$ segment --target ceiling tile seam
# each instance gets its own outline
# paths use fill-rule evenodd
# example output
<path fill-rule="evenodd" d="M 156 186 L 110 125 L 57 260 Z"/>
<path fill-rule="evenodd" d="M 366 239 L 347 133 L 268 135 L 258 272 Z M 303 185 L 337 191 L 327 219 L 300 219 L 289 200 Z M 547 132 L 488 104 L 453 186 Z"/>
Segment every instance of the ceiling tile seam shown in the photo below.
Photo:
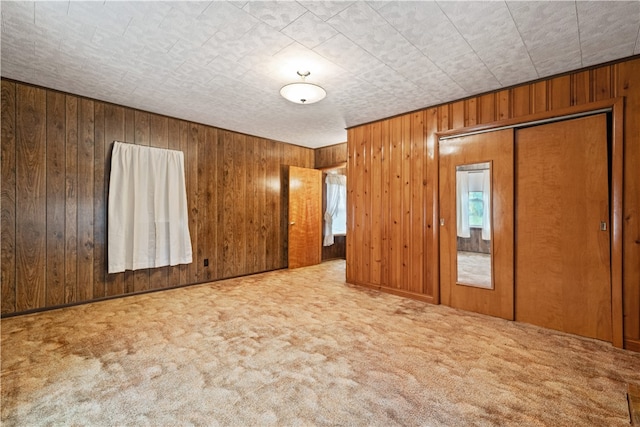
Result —
<path fill-rule="evenodd" d="M 450 79 L 461 89 L 466 92 L 467 92 L 463 85 L 443 69 L 441 67 L 438 62 L 433 59 L 425 52 L 417 46 L 404 36 L 404 34 L 400 31 L 383 16 L 379 12 L 380 9 L 375 9 L 374 12 L 383 20 L 388 23 L 390 27 L 394 29 L 399 36 L 412 46 L 426 58 L 439 70 Z M 402 75 L 406 78 L 403 74 L 390 65 L 386 64 L 391 68 L 398 73 Z M 411 83 L 415 83 L 411 81 Z"/>
<path fill-rule="evenodd" d="M 440 5 L 438 0 L 436 0 L 435 3 L 450 23 L 456 30 L 460 36 L 474 53 L 478 59 L 485 67 L 488 71 L 498 83 L 501 88 L 505 86 L 497 77 L 491 69 L 485 62 L 482 58 L 469 42 L 460 31 L 459 29 L 443 9 Z"/>
<path fill-rule="evenodd" d="M 580 49 L 580 61 L 581 67 L 584 67 L 583 51 L 582 47 L 581 34 L 580 20 L 579 13 L 577 5 L 577 0 L 574 0 L 574 4 L 578 34 L 578 42 Z"/>
<path fill-rule="evenodd" d="M 540 74 L 536 65 L 536 64 L 531 56 L 530 50 L 526 43 L 524 38 L 509 6 L 508 2 L 504 1 L 510 16 L 523 45 L 524 46 L 530 61 L 536 73 L 536 77 L 540 79 Z"/>

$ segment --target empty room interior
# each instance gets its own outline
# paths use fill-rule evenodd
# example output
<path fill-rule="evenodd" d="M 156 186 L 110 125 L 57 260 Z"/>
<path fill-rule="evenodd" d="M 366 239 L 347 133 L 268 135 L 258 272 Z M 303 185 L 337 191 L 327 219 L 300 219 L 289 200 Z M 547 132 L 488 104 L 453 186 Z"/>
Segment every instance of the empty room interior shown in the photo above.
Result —
<path fill-rule="evenodd" d="M 640 1 L 11 1 L 1 1 L 1 423 L 7 426 L 71 425 L 220 426 L 615 426 L 640 425 Z"/>

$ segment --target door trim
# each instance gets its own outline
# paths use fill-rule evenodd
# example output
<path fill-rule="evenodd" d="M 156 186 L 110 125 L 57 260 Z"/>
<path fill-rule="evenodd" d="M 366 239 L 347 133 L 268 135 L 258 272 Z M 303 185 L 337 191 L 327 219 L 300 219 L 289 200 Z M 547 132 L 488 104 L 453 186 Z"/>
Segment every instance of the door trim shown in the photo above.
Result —
<path fill-rule="evenodd" d="M 486 132 L 508 127 L 518 128 L 526 126 L 531 123 L 547 120 L 563 120 L 572 116 L 597 114 L 604 111 L 610 112 L 612 117 L 611 140 L 611 181 L 610 198 L 611 220 L 611 261 L 612 343 L 614 347 L 624 348 L 623 297 L 623 254 L 622 250 L 623 238 L 623 176 L 624 114 L 624 96 L 561 109 L 532 114 L 516 118 L 497 121 L 491 123 L 471 126 L 435 133 L 436 144 L 435 155 L 439 172 L 439 160 L 440 140 L 467 134 Z M 432 265 L 436 268 L 439 285 L 440 281 L 440 262 L 438 249 L 438 256 Z M 438 243 L 438 248 L 440 239 L 439 226 L 434 226 L 434 238 Z M 439 199 L 434 201 L 437 207 L 434 211 L 434 218 L 440 218 Z M 439 188 L 439 182 L 434 184 Z"/>

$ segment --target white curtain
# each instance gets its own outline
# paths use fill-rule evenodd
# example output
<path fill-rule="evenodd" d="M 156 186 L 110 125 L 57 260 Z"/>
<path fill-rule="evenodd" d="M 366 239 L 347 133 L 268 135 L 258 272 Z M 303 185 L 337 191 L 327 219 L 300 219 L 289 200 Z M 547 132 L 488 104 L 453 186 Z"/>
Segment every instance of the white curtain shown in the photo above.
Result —
<path fill-rule="evenodd" d="M 327 204 L 324 216 L 324 237 L 323 246 L 330 246 L 334 244 L 333 225 L 333 220 L 337 216 L 339 207 L 341 203 L 346 204 L 346 176 L 335 174 L 328 174 L 325 180 L 326 184 Z"/>
<path fill-rule="evenodd" d="M 466 171 L 456 171 L 456 205 L 457 227 L 457 237 L 468 238 L 470 237 L 469 215 L 469 173 Z"/>
<path fill-rule="evenodd" d="M 183 153 L 179 151 L 115 142 L 112 155 L 108 203 L 108 273 L 181 264 L 192 263 L 192 250 L 189 230 Z"/>
<path fill-rule="evenodd" d="M 491 240 L 491 188 L 490 169 L 483 170 L 483 188 L 482 192 L 483 196 L 483 204 L 482 237 L 483 240 Z"/>

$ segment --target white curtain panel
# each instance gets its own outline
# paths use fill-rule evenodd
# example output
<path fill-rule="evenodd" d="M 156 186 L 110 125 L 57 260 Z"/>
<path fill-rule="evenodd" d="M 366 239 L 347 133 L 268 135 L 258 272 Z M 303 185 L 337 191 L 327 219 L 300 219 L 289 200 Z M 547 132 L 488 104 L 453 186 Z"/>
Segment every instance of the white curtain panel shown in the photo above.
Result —
<path fill-rule="evenodd" d="M 192 250 L 189 229 L 183 153 L 179 151 L 115 142 L 112 154 L 108 204 L 108 272 L 113 273 L 172 265 L 192 263 Z"/>
<path fill-rule="evenodd" d="M 469 215 L 469 172 L 465 171 L 456 171 L 456 205 L 457 227 L 457 237 L 468 238 L 470 237 Z"/>
<path fill-rule="evenodd" d="M 333 225 L 333 220 L 337 215 L 340 203 L 346 203 L 346 176 L 335 174 L 328 174 L 325 180 L 327 188 L 327 204 L 324 216 L 324 237 L 323 246 L 330 246 L 334 244 Z"/>
<path fill-rule="evenodd" d="M 483 203 L 482 240 L 491 240 L 491 177 L 490 169 L 483 170 Z"/>

